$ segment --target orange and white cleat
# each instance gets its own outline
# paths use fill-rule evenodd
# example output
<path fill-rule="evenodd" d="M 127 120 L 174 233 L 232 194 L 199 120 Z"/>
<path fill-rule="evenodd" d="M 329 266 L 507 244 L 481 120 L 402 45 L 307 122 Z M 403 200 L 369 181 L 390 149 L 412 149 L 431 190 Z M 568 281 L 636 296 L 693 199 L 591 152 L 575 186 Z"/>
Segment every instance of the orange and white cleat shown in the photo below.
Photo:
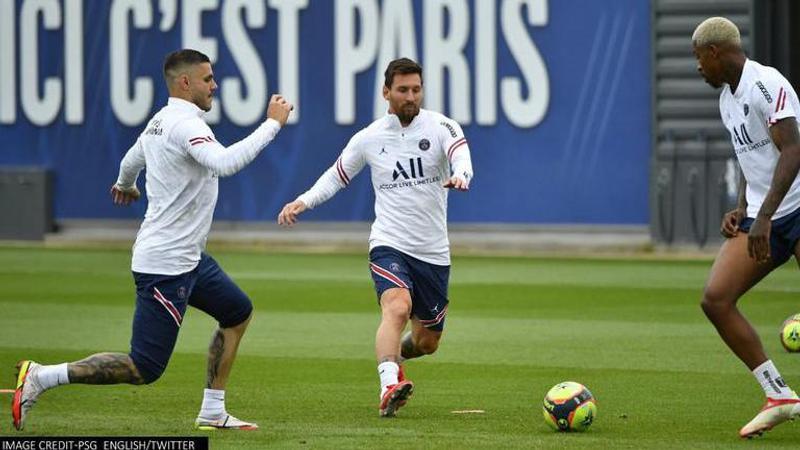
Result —
<path fill-rule="evenodd" d="M 240 420 L 227 413 L 219 417 L 210 419 L 199 416 L 195 421 L 195 427 L 200 430 L 212 431 L 217 429 L 238 430 L 252 431 L 260 429 L 257 424 Z"/>
<path fill-rule="evenodd" d="M 761 435 L 765 432 L 782 423 L 800 416 L 800 399 L 795 394 L 795 398 L 789 399 L 777 399 L 767 398 L 767 402 L 757 415 L 739 431 L 740 437 L 750 439 Z"/>
<path fill-rule="evenodd" d="M 18 362 L 16 367 L 18 371 L 16 387 L 11 406 L 13 423 L 14 428 L 18 430 L 22 430 L 28 413 L 35 404 L 38 398 L 44 391 L 38 381 L 37 376 L 38 371 L 41 366 L 37 363 L 29 360 L 23 360 Z"/>
<path fill-rule="evenodd" d="M 397 411 L 400 407 L 404 406 L 409 398 L 413 393 L 413 382 L 408 380 L 404 380 L 393 385 L 387 386 L 386 390 L 382 395 L 379 407 L 379 411 L 380 417 L 394 417 Z"/>

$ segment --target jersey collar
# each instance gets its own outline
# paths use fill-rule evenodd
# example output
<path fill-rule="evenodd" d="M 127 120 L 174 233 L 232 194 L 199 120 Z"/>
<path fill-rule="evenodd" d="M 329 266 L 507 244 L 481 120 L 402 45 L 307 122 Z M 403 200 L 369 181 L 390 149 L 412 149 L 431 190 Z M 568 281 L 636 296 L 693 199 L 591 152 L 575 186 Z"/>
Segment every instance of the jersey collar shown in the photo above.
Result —
<path fill-rule="evenodd" d="M 747 58 L 743 67 L 739 82 L 737 86 L 736 92 L 733 93 L 734 98 L 739 99 L 743 96 L 747 88 L 745 85 L 750 78 L 752 74 L 755 69 L 753 62 L 748 58 Z M 730 89 L 730 86 L 727 87 Z"/>
<path fill-rule="evenodd" d="M 387 111 L 385 118 L 387 122 L 387 127 L 394 130 L 412 130 L 418 127 L 422 122 L 421 116 L 426 112 L 421 107 L 419 113 L 414 118 L 410 124 L 406 127 L 402 126 L 398 117 L 396 114 L 390 113 Z"/>
<path fill-rule="evenodd" d="M 168 105 L 190 113 L 193 113 L 201 117 L 205 112 L 201 109 L 195 104 L 186 100 L 180 98 L 174 97 L 168 97 Z"/>

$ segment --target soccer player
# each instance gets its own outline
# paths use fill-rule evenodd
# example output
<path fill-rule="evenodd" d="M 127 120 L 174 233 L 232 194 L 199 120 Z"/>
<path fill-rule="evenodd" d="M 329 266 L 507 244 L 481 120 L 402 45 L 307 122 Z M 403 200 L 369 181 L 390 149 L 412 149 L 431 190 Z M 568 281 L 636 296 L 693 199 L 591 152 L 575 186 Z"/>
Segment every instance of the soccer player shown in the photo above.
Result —
<path fill-rule="evenodd" d="M 12 406 L 13 425 L 21 431 L 29 412 L 43 392 L 56 386 L 71 383 L 96 384 L 150 384 L 162 376 L 173 350 L 188 304 L 214 317 L 219 323 L 209 346 L 206 387 L 196 425 L 200 428 L 257 429 L 257 425 L 240 420 L 227 413 L 225 406 L 225 387 L 241 339 L 251 318 L 252 303 L 204 249 L 218 195 L 218 177 L 233 175 L 253 160 L 286 123 L 292 105 L 278 95 L 273 95 L 267 108 L 266 119 L 252 134 L 227 148 L 220 144 L 201 116 L 212 108 L 213 95 L 217 87 L 208 56 L 197 51 L 186 49 L 167 54 L 163 69 L 170 96 L 166 106 L 156 113 L 121 162 L 119 176 L 110 193 L 115 204 L 126 206 L 140 197 L 136 182 L 140 170 L 146 168 L 146 187 L 149 203 L 133 248 L 132 269 L 136 287 L 136 306 L 133 321 L 130 353 L 98 353 L 79 361 L 54 365 L 42 365 L 26 360 L 19 362 L 17 384 Z"/>
<path fill-rule="evenodd" d="M 420 109 L 423 96 L 422 68 L 409 58 L 391 61 L 385 72 L 383 95 L 389 104 L 388 113 L 354 135 L 335 162 L 308 191 L 284 206 L 278 217 L 278 224 L 292 226 L 303 211 L 320 205 L 349 183 L 365 165 L 369 165 L 375 197 L 375 218 L 369 240 L 369 264 L 382 314 L 376 337 L 376 352 L 380 382 L 379 413 L 381 417 L 393 417 L 399 407 L 404 405 L 413 392 L 413 382 L 405 379 L 400 364 L 404 360 L 436 352 L 442 334 L 448 303 L 447 296 L 450 260 L 447 230 L 447 189 L 468 190 L 472 174 L 470 155 L 466 139 L 458 123 L 436 112 Z M 410 318 L 412 330 L 400 338 Z"/>
<path fill-rule="evenodd" d="M 730 20 L 720 17 L 712 17 L 701 23 L 694 32 L 692 39 L 698 70 L 708 84 L 721 89 L 720 110 L 722 121 L 730 133 L 735 153 L 744 176 L 737 208 L 725 214 L 722 220 L 721 233 L 726 238 L 712 267 L 703 295 L 702 308 L 725 342 L 741 361 L 750 369 L 766 394 L 766 403 L 760 412 L 739 431 L 740 436 L 748 438 L 759 435 L 775 426 L 800 414 L 800 399 L 788 386 L 773 363 L 766 355 L 757 333 L 736 306 L 739 298 L 774 269 L 784 263 L 793 255 L 800 261 L 800 177 L 800 137 L 796 116 L 800 108 L 797 95 L 790 84 L 777 70 L 748 59 L 742 49 L 739 30 Z"/>

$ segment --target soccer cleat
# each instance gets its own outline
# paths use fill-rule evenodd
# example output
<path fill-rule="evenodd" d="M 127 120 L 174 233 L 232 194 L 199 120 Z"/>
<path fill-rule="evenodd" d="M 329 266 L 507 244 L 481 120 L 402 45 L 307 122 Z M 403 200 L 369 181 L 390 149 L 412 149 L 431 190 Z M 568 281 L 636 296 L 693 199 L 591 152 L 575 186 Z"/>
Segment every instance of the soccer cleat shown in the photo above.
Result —
<path fill-rule="evenodd" d="M 228 429 L 233 430 L 245 430 L 249 431 L 258 430 L 258 424 L 243 421 L 234 417 L 226 413 L 218 418 L 211 419 L 205 418 L 201 416 L 196 419 L 195 426 L 197 429 L 204 430 Z"/>
<path fill-rule="evenodd" d="M 388 386 L 381 399 L 379 407 L 379 413 L 381 417 L 394 417 L 398 409 L 406 404 L 407 400 L 413 393 L 413 383 L 408 380 L 398 382 L 397 384 Z"/>
<path fill-rule="evenodd" d="M 27 360 L 23 360 L 18 362 L 16 367 L 18 371 L 16 387 L 12 402 L 12 412 L 13 426 L 18 430 L 22 430 L 27 415 L 30 410 L 35 404 L 38 398 L 44 391 L 38 381 L 37 374 L 41 366 L 37 363 Z"/>
<path fill-rule="evenodd" d="M 762 435 L 763 433 L 788 420 L 792 420 L 800 415 L 800 398 L 787 399 L 777 399 L 767 398 L 767 402 L 757 415 L 739 431 L 740 437 L 748 439 Z"/>

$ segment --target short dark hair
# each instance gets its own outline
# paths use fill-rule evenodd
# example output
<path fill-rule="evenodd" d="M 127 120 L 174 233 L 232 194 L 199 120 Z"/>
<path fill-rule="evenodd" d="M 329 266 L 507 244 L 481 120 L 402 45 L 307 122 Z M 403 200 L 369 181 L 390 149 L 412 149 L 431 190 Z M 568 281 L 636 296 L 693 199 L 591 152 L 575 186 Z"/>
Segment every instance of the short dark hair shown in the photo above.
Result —
<path fill-rule="evenodd" d="M 388 88 L 391 88 L 395 74 L 419 74 L 422 81 L 422 67 L 414 61 L 408 58 L 400 58 L 392 61 L 388 65 L 384 75 L 385 79 L 384 85 Z"/>
<path fill-rule="evenodd" d="M 177 75 L 177 72 L 184 67 L 204 63 L 210 63 L 208 56 L 196 50 L 190 49 L 182 49 L 168 54 L 165 59 L 163 69 L 164 78 L 168 80 Z"/>

